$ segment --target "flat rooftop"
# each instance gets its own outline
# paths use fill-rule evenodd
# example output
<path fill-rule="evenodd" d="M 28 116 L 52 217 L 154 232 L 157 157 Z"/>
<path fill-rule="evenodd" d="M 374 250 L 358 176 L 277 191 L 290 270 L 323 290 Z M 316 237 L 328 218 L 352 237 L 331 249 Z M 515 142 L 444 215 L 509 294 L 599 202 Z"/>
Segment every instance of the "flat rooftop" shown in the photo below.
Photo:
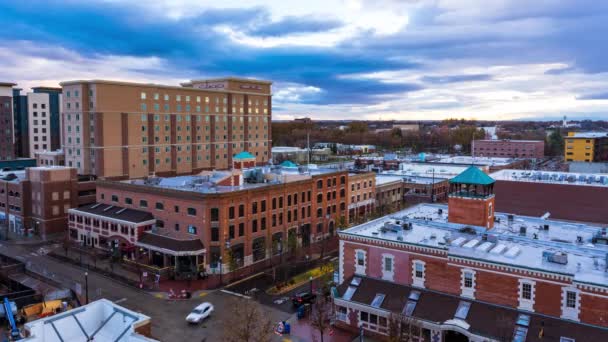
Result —
<path fill-rule="evenodd" d="M 477 165 L 496 166 L 505 166 L 509 165 L 515 161 L 515 160 L 511 158 L 491 157 L 484 157 L 462 156 L 451 156 L 453 157 L 442 158 L 434 162 L 438 163 L 457 164 Z"/>
<path fill-rule="evenodd" d="M 443 178 L 451 178 L 456 176 L 465 170 L 471 165 L 454 165 L 430 163 L 401 163 L 399 166 L 399 170 L 391 170 L 383 171 L 382 174 L 391 175 L 427 177 Z M 487 170 L 487 166 L 477 166 L 484 172 Z"/>
<path fill-rule="evenodd" d="M 376 175 L 376 185 L 380 185 L 396 181 L 401 181 L 406 183 L 421 184 L 435 184 L 443 182 L 447 179 L 446 178 L 437 176 L 433 178 L 428 176 L 420 176 L 400 175 L 392 173 L 380 173 Z"/>
<path fill-rule="evenodd" d="M 489 175 L 496 180 L 539 183 L 562 184 L 571 185 L 608 187 L 608 174 L 577 173 L 563 172 L 541 171 L 520 170 L 508 169 L 504 169 L 493 173 Z"/>
<path fill-rule="evenodd" d="M 608 132 L 576 132 L 575 131 L 574 136 L 568 136 L 563 139 L 581 138 L 585 139 L 586 138 L 608 138 Z"/>
<path fill-rule="evenodd" d="M 170 177 L 156 177 L 144 179 L 126 180 L 121 182 L 136 185 L 208 194 L 225 193 L 243 190 L 254 189 L 309 179 L 316 175 L 336 173 L 340 169 L 322 168 L 317 168 L 312 164 L 308 170 L 298 168 L 268 167 L 264 167 L 248 169 L 243 170 L 243 181 L 241 185 L 229 186 L 217 184 L 224 180 L 232 174 L 231 171 L 216 171 L 199 175 L 193 175 Z"/>
<path fill-rule="evenodd" d="M 124 308 L 106 299 L 101 299 L 83 306 L 52 316 L 26 323 L 25 328 L 31 335 L 22 341 L 26 342 L 59 342 L 68 341 L 72 342 L 101 341 L 140 342 L 150 342 L 157 341 L 136 333 L 133 328 L 146 324 L 150 324 L 150 317 Z"/>
<path fill-rule="evenodd" d="M 349 229 L 339 233 L 342 237 L 353 236 L 365 237 L 385 241 L 443 249 L 451 256 L 477 260 L 540 271 L 545 271 L 573 277 L 574 282 L 608 286 L 607 260 L 608 246 L 608 233 L 605 227 L 502 213 L 496 213 L 495 227 L 488 231 L 481 227 L 451 223 L 447 221 L 448 209 L 447 205 L 429 204 L 421 204 Z M 548 254 L 557 256 L 552 258 L 563 262 L 550 261 Z"/>
<path fill-rule="evenodd" d="M 515 143 L 535 143 L 544 142 L 541 140 L 524 140 L 506 139 L 481 139 L 477 140 L 474 141 L 478 141 L 488 142 L 499 143 L 504 142 Z"/>

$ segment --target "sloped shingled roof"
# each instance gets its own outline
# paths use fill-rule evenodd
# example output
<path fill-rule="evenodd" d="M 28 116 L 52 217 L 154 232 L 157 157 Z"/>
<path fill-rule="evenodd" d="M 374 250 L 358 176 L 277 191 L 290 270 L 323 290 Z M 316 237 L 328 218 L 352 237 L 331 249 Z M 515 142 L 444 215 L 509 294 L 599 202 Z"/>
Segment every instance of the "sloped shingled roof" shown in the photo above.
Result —
<path fill-rule="evenodd" d="M 480 170 L 478 167 L 471 165 L 465 170 L 454 178 L 450 179 L 450 183 L 468 184 L 475 185 L 489 185 L 495 183 L 495 180 Z"/>
<path fill-rule="evenodd" d="M 456 296 L 394 283 L 383 280 L 360 276 L 361 282 L 350 301 L 369 306 L 377 293 L 386 295 L 379 309 L 397 313 L 401 312 L 411 291 L 415 290 L 421 292 L 418 302 L 412 314 L 414 318 L 430 322 L 443 323 L 454 318 L 459 302 L 463 301 L 472 303 L 465 321 L 470 325 L 469 331 L 479 336 L 491 337 L 502 339 L 507 336 L 510 341 L 515 327 L 517 318 L 520 313 L 531 316 L 526 341 L 530 342 L 559 341 L 560 337 L 569 337 L 577 341 L 608 341 L 608 328 L 583 324 L 554 317 L 536 314 L 532 312 L 520 311 L 515 309 L 462 298 Z M 338 286 L 338 295 L 341 297 L 349 286 L 352 276 Z M 542 328 L 544 337 L 538 336 Z"/>
<path fill-rule="evenodd" d="M 135 223 L 139 223 L 147 221 L 154 220 L 153 215 L 148 212 L 133 209 L 129 209 L 117 206 L 105 204 L 97 203 L 87 205 L 73 209 L 74 210 L 106 217 L 119 220 Z"/>

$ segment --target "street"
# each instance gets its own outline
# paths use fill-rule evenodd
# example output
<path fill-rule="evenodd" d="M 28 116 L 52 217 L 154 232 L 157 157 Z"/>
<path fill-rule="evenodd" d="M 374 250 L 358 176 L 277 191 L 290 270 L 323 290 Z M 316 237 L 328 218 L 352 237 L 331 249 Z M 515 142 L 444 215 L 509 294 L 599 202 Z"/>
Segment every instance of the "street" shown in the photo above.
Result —
<path fill-rule="evenodd" d="M 90 301 L 100 298 L 106 298 L 134 311 L 150 316 L 152 321 L 152 333 L 153 337 L 162 341 L 173 341 L 177 339 L 185 341 L 202 341 L 205 337 L 207 341 L 221 341 L 223 332 L 222 321 L 231 312 L 225 307 L 226 299 L 231 295 L 216 291 L 203 292 L 197 297 L 181 301 L 172 301 L 156 297 L 152 294 L 127 286 L 93 272 L 88 272 L 89 295 Z M 84 292 L 84 274 L 86 269 L 69 264 L 60 262 L 40 252 L 40 246 L 14 245 L 3 241 L 0 245 L 0 253 L 13 257 L 28 264 L 38 272 L 44 274 L 68 287 L 72 286 L 75 281 L 81 283 Z M 186 315 L 197 305 L 205 301 L 210 302 L 216 307 L 212 316 L 200 325 L 189 325 L 185 320 Z M 264 307 L 265 312 L 273 322 L 287 319 L 292 315 L 287 312 L 268 307 Z"/>

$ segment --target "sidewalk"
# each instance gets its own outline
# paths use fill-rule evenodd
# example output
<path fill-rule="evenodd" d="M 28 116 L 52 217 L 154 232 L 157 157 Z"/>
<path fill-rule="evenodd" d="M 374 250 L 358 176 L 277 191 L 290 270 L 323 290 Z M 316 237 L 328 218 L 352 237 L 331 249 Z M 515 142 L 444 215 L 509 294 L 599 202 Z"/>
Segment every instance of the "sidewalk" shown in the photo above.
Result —
<path fill-rule="evenodd" d="M 321 340 L 319 332 L 310 325 L 310 321 L 306 318 L 298 320 L 294 314 L 288 321 L 291 325 L 291 330 L 290 335 L 284 335 L 285 340 L 297 342 L 304 341 L 320 342 Z M 334 328 L 331 328 L 331 334 L 329 328 L 323 335 L 323 342 L 352 342 L 354 337 L 352 333 Z"/>

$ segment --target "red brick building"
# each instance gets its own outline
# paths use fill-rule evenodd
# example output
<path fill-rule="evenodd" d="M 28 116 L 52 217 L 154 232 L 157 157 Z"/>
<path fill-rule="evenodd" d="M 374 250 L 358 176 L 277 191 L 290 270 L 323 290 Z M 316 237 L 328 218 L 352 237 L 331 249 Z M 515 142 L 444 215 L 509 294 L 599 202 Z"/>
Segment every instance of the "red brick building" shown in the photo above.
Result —
<path fill-rule="evenodd" d="M 330 249 L 332 245 L 337 246 L 336 230 L 339 222 L 348 223 L 347 198 L 348 171 L 332 170 L 315 170 L 307 171 L 256 168 L 242 170 L 207 172 L 200 175 L 125 181 L 98 181 L 97 186 L 97 201 L 102 204 L 151 213 L 156 220 L 155 228 L 147 235 L 145 244 L 137 239 L 122 246 L 127 252 L 133 245 L 145 248 L 163 250 L 165 255 L 172 255 L 178 252 L 171 247 L 184 241 L 199 241 L 204 250 L 197 258 L 197 267 L 211 274 L 227 274 L 226 279 L 246 274 L 269 266 L 270 260 L 299 249 L 302 256 L 312 247 Z M 175 265 L 167 263 L 167 258 L 154 259 L 155 265 L 161 268 Z M 80 235 L 90 227 L 82 226 L 73 236 Z M 108 245 L 90 244 L 95 247 L 109 249 Z M 77 216 L 83 210 L 77 209 L 71 212 Z M 181 273 L 195 272 L 193 269 Z"/>
<path fill-rule="evenodd" d="M 497 157 L 520 158 L 544 158 L 544 141 L 540 140 L 516 140 L 505 139 L 501 140 L 472 140 L 472 155 L 478 157 Z"/>
<path fill-rule="evenodd" d="M 452 209 L 463 210 L 464 190 L 470 200 L 479 200 L 485 208 L 494 198 L 488 183 L 484 189 L 463 189 L 464 179 L 460 178 L 451 182 L 459 185 L 450 196 L 449 206 L 424 204 L 340 232 L 339 285 L 334 297 L 338 326 L 355 331 L 362 327 L 366 335 L 388 336 L 390 324 L 398 318 L 412 326 L 413 341 L 608 341 L 608 278 L 606 259 L 608 235 L 605 229 L 581 224 L 490 212 L 483 214 L 494 224 L 477 225 L 478 221 L 466 222 L 466 215 L 458 217 L 458 223 L 454 222 Z"/>
<path fill-rule="evenodd" d="M 36 235 L 46 239 L 49 234 L 63 234 L 67 225 L 68 209 L 95 202 L 95 184 L 92 179 L 80 177 L 76 174 L 76 169 L 62 166 L 47 166 L 45 167 L 32 167 L 22 171 L 7 172 L 0 180 L 0 222 L 8 225 L 10 231 L 22 235 Z"/>
<path fill-rule="evenodd" d="M 490 175 L 497 180 L 493 189 L 496 195 L 496 211 L 515 213 L 533 216 L 541 216 L 549 212 L 551 218 L 575 221 L 608 224 L 608 212 L 605 207 L 608 202 L 608 176 L 603 174 L 582 174 L 578 173 L 512 170 L 504 170 Z"/>

